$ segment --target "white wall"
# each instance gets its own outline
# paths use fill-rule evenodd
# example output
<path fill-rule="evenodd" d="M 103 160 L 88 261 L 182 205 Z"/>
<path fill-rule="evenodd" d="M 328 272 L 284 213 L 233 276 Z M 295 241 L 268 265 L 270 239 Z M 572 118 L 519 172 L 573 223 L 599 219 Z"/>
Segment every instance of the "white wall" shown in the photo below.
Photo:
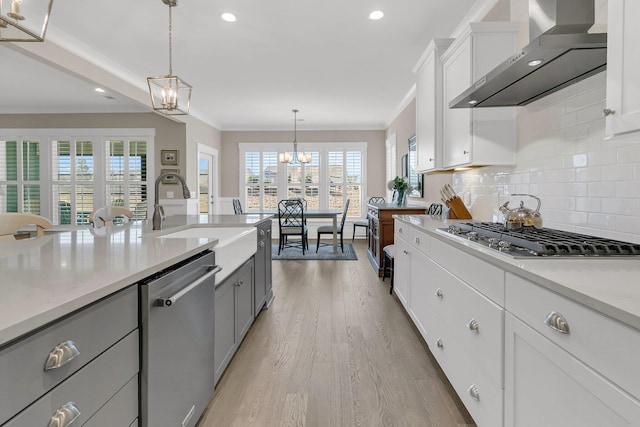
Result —
<path fill-rule="evenodd" d="M 518 119 L 518 142 L 517 163 L 514 168 L 488 167 L 454 174 L 453 186 L 462 195 L 475 220 L 492 220 L 498 206 L 510 199 L 508 195 L 514 193 L 524 193 L 538 195 L 542 201 L 541 210 L 545 226 L 640 243 L 640 137 L 635 141 L 623 143 L 604 141 L 604 120 L 602 113 L 605 103 L 606 89 L 605 85 L 606 71 L 520 109 Z M 535 208 L 535 200 L 525 200 L 526 206 Z M 513 199 L 512 206 L 520 199 Z"/>

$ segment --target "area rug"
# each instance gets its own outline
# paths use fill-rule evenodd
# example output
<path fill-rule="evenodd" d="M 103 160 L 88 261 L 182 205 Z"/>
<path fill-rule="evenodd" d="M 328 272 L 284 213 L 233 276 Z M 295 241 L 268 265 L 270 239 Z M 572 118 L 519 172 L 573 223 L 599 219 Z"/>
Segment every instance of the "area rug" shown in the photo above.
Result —
<path fill-rule="evenodd" d="M 358 258 L 352 244 L 348 243 L 344 243 L 344 254 L 341 250 L 339 245 L 336 253 L 333 253 L 333 249 L 332 245 L 321 245 L 317 253 L 315 252 L 316 246 L 314 242 L 310 242 L 308 252 L 306 249 L 304 257 L 300 247 L 290 247 L 282 249 L 279 256 L 278 253 L 278 243 L 272 243 L 272 259 L 277 260 L 357 260 Z"/>

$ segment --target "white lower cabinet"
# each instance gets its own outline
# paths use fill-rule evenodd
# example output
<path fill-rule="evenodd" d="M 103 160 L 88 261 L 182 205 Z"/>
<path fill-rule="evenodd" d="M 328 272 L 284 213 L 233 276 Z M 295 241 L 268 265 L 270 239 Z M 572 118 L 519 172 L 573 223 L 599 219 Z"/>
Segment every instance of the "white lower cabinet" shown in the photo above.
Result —
<path fill-rule="evenodd" d="M 594 427 L 640 426 L 640 365 L 637 361 L 640 350 L 640 332 L 542 286 L 509 272 L 435 237 L 427 235 L 418 227 L 396 219 L 396 287 L 400 299 L 456 392 L 479 427 L 563 427 L 567 426 Z"/>
<path fill-rule="evenodd" d="M 401 302 L 407 310 L 409 310 L 410 296 L 410 289 L 409 285 L 411 266 L 411 248 L 407 242 L 400 238 L 395 237 L 394 242 L 395 251 L 394 268 L 394 291 Z"/>
<path fill-rule="evenodd" d="M 640 404 L 589 367 L 512 315 L 507 312 L 506 319 L 505 396 L 505 426 L 513 427 L 566 426 L 594 427 L 637 426 L 640 421 Z"/>

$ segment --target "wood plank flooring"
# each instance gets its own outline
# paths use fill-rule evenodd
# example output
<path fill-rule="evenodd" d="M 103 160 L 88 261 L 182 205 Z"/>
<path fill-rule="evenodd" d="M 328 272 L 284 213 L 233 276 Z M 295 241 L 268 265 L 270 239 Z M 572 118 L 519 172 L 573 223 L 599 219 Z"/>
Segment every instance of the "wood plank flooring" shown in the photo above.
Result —
<path fill-rule="evenodd" d="M 474 426 L 473 421 L 460 402 L 396 297 L 389 295 L 389 280 L 380 281 L 367 259 L 365 242 L 361 240 L 354 244 L 359 261 L 273 261 L 273 276 L 275 299 L 269 309 L 261 312 L 220 381 L 213 398 L 197 427 L 256 426 L 260 427 L 283 426 L 412 426 L 425 427 Z"/>

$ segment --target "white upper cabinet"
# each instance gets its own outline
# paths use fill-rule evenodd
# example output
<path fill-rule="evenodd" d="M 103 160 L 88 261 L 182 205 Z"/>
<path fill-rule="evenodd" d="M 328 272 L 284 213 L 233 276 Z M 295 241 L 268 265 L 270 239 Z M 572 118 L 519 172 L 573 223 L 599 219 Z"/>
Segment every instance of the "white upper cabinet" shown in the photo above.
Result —
<path fill-rule="evenodd" d="M 638 40 L 640 40 L 640 26 L 636 25 L 640 17 L 640 2 L 636 0 L 608 0 L 608 17 L 609 21 L 607 47 L 607 90 L 605 110 L 606 122 L 606 138 L 612 138 L 640 130 L 640 66 L 640 58 L 638 54 Z"/>
<path fill-rule="evenodd" d="M 417 171 L 421 173 L 436 170 L 442 167 L 442 135 L 443 113 L 442 76 L 442 64 L 440 57 L 453 41 L 453 39 L 436 39 L 430 42 L 413 71 L 417 74 L 416 89 L 416 128 L 417 150 Z"/>
<path fill-rule="evenodd" d="M 444 124 L 443 129 L 443 168 L 486 165 L 515 165 L 516 139 L 516 107 L 482 108 L 449 108 L 449 102 L 463 92 L 516 51 L 516 37 L 519 24 L 510 22 L 480 22 L 470 24 L 442 55 L 443 71 Z"/>

